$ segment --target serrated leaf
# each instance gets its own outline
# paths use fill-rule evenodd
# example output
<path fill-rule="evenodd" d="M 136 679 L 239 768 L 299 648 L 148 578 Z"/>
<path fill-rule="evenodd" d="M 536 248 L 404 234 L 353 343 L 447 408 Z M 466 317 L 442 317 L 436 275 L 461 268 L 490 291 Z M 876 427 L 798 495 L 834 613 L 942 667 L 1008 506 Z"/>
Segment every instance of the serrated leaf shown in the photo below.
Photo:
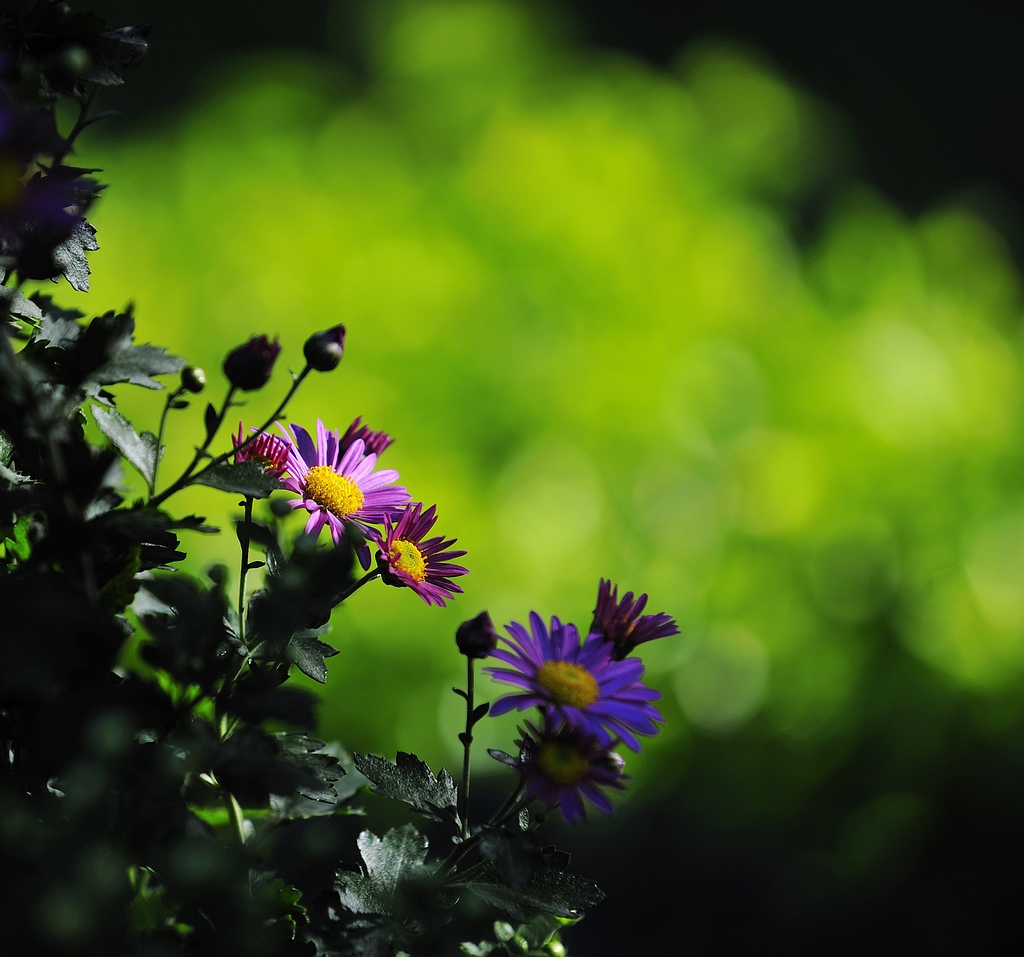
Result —
<path fill-rule="evenodd" d="M 322 684 L 326 683 L 327 671 L 324 659 L 338 655 L 338 650 L 321 641 L 312 635 L 299 633 L 295 635 L 288 643 L 285 653 L 285 659 L 294 664 L 307 676 Z"/>
<path fill-rule="evenodd" d="M 363 875 L 339 871 L 336 887 L 341 897 L 342 904 L 354 913 L 390 916 L 394 913 L 398 888 L 404 883 L 410 883 L 430 872 L 425 863 L 428 846 L 427 839 L 410 824 L 390 831 L 381 839 L 368 830 L 359 835 L 357 842 L 366 873 Z"/>
<path fill-rule="evenodd" d="M 457 821 L 456 809 L 458 798 L 457 790 L 451 775 L 443 768 L 436 779 L 429 767 L 413 754 L 398 751 L 395 763 L 373 754 L 355 754 L 353 758 L 356 768 L 372 782 L 372 789 L 377 793 L 406 803 L 415 811 L 428 818 L 439 821 Z"/>
<path fill-rule="evenodd" d="M 540 914 L 545 914 L 563 918 L 576 919 L 582 917 L 585 911 L 603 899 L 605 895 L 594 883 L 576 875 L 551 867 L 536 873 L 522 886 L 511 886 L 492 863 L 475 871 L 472 878 L 464 882 L 456 880 L 454 885 L 469 891 L 502 911 L 517 921 L 528 921 Z"/>
<path fill-rule="evenodd" d="M 225 491 L 257 498 L 265 498 L 273 491 L 281 488 L 279 481 L 274 477 L 266 473 L 260 465 L 255 462 L 244 462 L 236 464 L 223 463 L 206 467 L 191 478 L 191 483 L 204 485 Z"/>
<path fill-rule="evenodd" d="M 326 744 L 301 733 L 282 733 L 274 735 L 282 754 L 287 756 L 296 767 L 300 768 L 303 773 L 303 778 L 294 789 L 297 793 L 310 799 L 333 804 L 338 800 L 338 793 L 334 783 L 345 775 L 345 769 L 340 760 Z"/>
<path fill-rule="evenodd" d="M 27 298 L 18 290 L 5 286 L 0 286 L 0 315 L 5 311 L 11 315 L 30 320 L 42 320 L 42 312 L 38 304 Z"/>
<path fill-rule="evenodd" d="M 52 258 L 57 270 L 57 275 L 63 275 L 76 291 L 85 292 L 89 291 L 89 276 L 91 271 L 86 256 L 86 252 L 98 250 L 99 246 L 95 238 L 95 228 L 82 217 L 75 225 L 70 236 L 53 250 Z"/>
<path fill-rule="evenodd" d="M 156 435 L 147 431 L 138 435 L 130 422 L 115 409 L 94 405 L 92 409 L 94 419 L 101 432 L 107 437 L 118 451 L 140 474 L 148 483 L 152 482 L 158 455 Z"/>
<path fill-rule="evenodd" d="M 108 312 L 95 318 L 83 329 L 67 321 L 71 316 L 66 317 L 56 331 L 75 337 L 62 345 L 60 362 L 66 369 L 67 381 L 77 384 L 86 395 L 103 395 L 102 387 L 124 382 L 150 389 L 161 389 L 162 385 L 153 376 L 179 372 L 185 361 L 161 348 L 148 344 L 134 345 L 135 322 L 130 307 L 123 313 Z M 40 338 L 45 338 L 57 324 L 44 322 Z"/>

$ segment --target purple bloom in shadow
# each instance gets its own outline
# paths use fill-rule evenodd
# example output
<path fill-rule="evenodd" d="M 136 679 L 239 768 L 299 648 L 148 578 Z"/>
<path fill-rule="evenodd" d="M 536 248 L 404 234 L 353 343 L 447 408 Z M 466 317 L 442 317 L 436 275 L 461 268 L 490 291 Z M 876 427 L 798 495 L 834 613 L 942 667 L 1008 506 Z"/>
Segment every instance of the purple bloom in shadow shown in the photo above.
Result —
<path fill-rule="evenodd" d="M 645 668 L 639 659 L 615 660 L 612 655 L 613 647 L 599 635 L 593 633 L 582 642 L 577 628 L 552 616 L 550 633 L 538 614 L 530 612 L 531 631 L 515 622 L 505 627 L 512 638 L 500 638 L 507 647 L 492 652 L 491 657 L 503 662 L 507 667 L 484 668 L 495 680 L 518 686 L 521 691 L 496 700 L 491 709 L 491 715 L 500 715 L 515 708 L 522 710 L 534 706 L 540 707 L 551 721 L 564 723 L 593 735 L 606 746 L 616 737 L 634 751 L 642 750 L 636 735 L 652 736 L 659 732 L 656 723 L 664 719 L 651 702 L 662 696 L 640 682 Z"/>
<path fill-rule="evenodd" d="M 563 724 L 552 729 L 546 721 L 540 729 L 526 721 L 526 728 L 521 730 L 523 737 L 519 740 L 520 754 L 517 764 L 527 783 L 526 795 L 536 799 L 548 810 L 559 807 L 567 823 L 586 821 L 584 798 L 605 813 L 613 813 L 613 805 L 602 789 L 624 790 L 624 760 L 588 732 Z"/>

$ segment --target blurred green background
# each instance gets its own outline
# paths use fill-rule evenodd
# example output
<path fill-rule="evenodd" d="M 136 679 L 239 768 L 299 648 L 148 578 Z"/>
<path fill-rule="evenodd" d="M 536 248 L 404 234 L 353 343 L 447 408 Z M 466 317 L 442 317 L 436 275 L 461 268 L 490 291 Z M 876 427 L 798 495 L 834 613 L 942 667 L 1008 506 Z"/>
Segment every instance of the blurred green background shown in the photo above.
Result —
<path fill-rule="evenodd" d="M 568 940 L 590 954 L 684 937 L 697 953 L 796 952 L 886 952 L 884 941 L 921 943 L 931 953 L 1003 952 L 1020 864 L 1024 643 L 1024 498 L 1021 477 L 1021 281 L 1001 236 L 973 205 L 950 198 L 911 218 L 850 170 L 851 136 L 842 115 L 784 78 L 752 47 L 707 39 L 686 46 L 667 70 L 581 44 L 551 7 L 478 0 L 371 5 L 325 45 L 359 50 L 360 71 L 342 54 L 263 50 L 226 59 L 200 76 L 172 113 L 123 129 L 101 123 L 81 151 L 111 185 L 93 216 L 100 240 L 89 297 L 60 296 L 90 314 L 136 302 L 140 334 L 206 368 L 216 397 L 225 351 L 258 331 L 280 336 L 284 350 L 271 388 L 248 399 L 246 421 L 260 420 L 276 403 L 311 331 L 345 322 L 348 352 L 338 372 L 310 379 L 288 412 L 292 422 L 343 428 L 357 415 L 397 439 L 385 456 L 416 498 L 438 505 L 440 530 L 468 550 L 465 594 L 442 611 L 378 582 L 336 612 L 321 731 L 356 750 L 412 750 L 435 767 L 457 765 L 460 664 L 452 638 L 458 624 L 486 607 L 501 624 L 536 611 L 588 625 L 601 576 L 651 596 L 650 610 L 674 614 L 682 635 L 643 647 L 649 682 L 664 693 L 665 732 L 628 765 L 634 779 L 617 818 L 571 832 L 579 868 L 611 894 Z M 171 419 L 165 481 L 184 464 L 201 430 L 201 404 Z M 237 561 L 230 536 L 189 541 L 192 570 Z M 228 524 L 233 501 L 191 490 L 174 505 Z M 480 726 L 479 775 L 491 772 L 484 747 L 511 748 L 515 717 Z M 122 396 L 138 426 L 155 427 L 161 397 Z M 801 229 L 809 202 L 817 210 L 814 230 Z"/>

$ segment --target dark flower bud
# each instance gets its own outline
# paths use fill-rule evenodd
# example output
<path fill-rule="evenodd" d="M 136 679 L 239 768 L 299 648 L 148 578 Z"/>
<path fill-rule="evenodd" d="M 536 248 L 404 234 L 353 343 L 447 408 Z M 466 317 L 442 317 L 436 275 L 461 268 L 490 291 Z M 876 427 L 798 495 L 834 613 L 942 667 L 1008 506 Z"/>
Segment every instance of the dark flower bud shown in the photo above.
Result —
<path fill-rule="evenodd" d="M 181 387 L 186 391 L 196 394 L 202 392 L 206 384 L 206 378 L 204 370 L 199 367 L 193 366 L 187 366 L 182 369 L 180 376 L 181 382 Z"/>
<path fill-rule="evenodd" d="M 339 365 L 344 353 L 345 326 L 340 324 L 328 329 L 314 334 L 308 338 L 303 347 L 304 356 L 309 367 L 315 371 L 326 372 L 331 371 Z"/>
<path fill-rule="evenodd" d="M 232 385 L 245 391 L 253 391 L 262 388 L 269 380 L 277 357 L 281 350 L 278 340 L 270 341 L 267 336 L 262 334 L 251 338 L 244 344 L 237 347 L 228 354 L 223 365 L 224 374 Z"/>
<path fill-rule="evenodd" d="M 470 658 L 485 658 L 495 649 L 498 639 L 498 635 L 494 627 L 492 619 L 487 611 L 483 611 L 474 618 L 464 622 L 458 627 L 456 634 L 456 642 L 460 652 Z"/>

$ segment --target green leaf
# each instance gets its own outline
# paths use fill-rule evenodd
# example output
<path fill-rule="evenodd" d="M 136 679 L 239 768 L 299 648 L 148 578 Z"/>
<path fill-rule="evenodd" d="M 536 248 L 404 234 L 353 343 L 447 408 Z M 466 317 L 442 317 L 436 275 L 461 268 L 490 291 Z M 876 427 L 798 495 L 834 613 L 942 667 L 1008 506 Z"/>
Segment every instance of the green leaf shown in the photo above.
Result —
<path fill-rule="evenodd" d="M 108 438 L 117 450 L 140 474 L 149 483 L 153 482 L 154 471 L 158 457 L 157 438 L 153 433 L 145 431 L 140 435 L 123 415 L 115 409 L 93 405 L 92 410 L 94 419 L 101 432 Z"/>
<path fill-rule="evenodd" d="M 413 754 L 398 752 L 394 763 L 384 758 L 370 754 L 353 754 L 355 767 L 371 781 L 373 790 L 377 793 L 406 803 L 415 811 L 428 818 L 439 821 L 457 821 L 457 789 L 451 776 L 444 768 L 436 779 L 429 767 Z"/>
<path fill-rule="evenodd" d="M 27 298 L 18 290 L 5 286 L 0 286 L 0 316 L 5 312 L 23 319 L 32 320 L 41 320 L 42 312 L 38 304 Z"/>
<path fill-rule="evenodd" d="M 326 683 L 327 670 L 324 659 L 338 654 L 338 650 L 321 641 L 311 634 L 307 632 L 296 634 L 289 642 L 285 651 L 285 659 L 294 664 L 307 676 L 322 684 Z"/>
<path fill-rule="evenodd" d="M 537 872 L 522 886 L 511 886 L 494 865 L 489 864 L 473 872 L 473 876 L 465 882 L 455 880 L 454 885 L 469 891 L 502 911 L 516 921 L 527 921 L 544 914 L 562 918 L 577 919 L 583 916 L 584 912 L 604 898 L 603 892 L 593 883 L 577 875 L 568 873 L 553 865 Z M 557 854 L 552 855 L 552 861 L 561 861 Z"/>
<path fill-rule="evenodd" d="M 235 464 L 225 463 L 209 466 L 192 477 L 191 483 L 204 485 L 225 491 L 262 499 L 281 487 L 278 480 L 265 472 L 261 466 L 253 461 Z"/>
<path fill-rule="evenodd" d="M 402 896 L 399 892 L 403 885 L 413 885 L 433 871 L 425 864 L 428 840 L 410 824 L 390 831 L 381 839 L 368 831 L 362 831 L 357 840 L 366 874 L 338 872 L 336 885 L 343 905 L 354 913 L 393 916 Z"/>
<path fill-rule="evenodd" d="M 95 238 L 95 228 L 83 218 L 76 223 L 70 236 L 53 250 L 53 259 L 58 274 L 62 274 L 76 291 L 85 292 L 89 291 L 89 277 L 90 271 L 85 252 L 98 250 L 99 246 Z"/>

